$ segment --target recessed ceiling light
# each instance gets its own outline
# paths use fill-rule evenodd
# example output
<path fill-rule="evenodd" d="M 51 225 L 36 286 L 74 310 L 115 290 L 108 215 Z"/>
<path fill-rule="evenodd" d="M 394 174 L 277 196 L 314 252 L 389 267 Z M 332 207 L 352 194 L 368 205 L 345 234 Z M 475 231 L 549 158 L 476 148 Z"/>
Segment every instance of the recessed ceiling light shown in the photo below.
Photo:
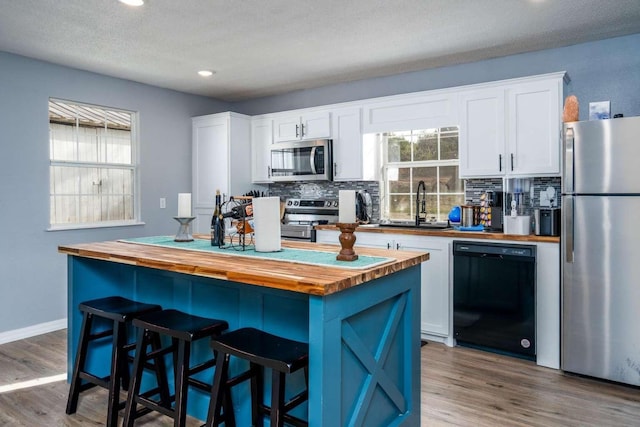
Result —
<path fill-rule="evenodd" d="M 213 71 L 207 70 L 200 70 L 202 71 L 198 71 L 198 74 L 203 77 L 209 77 L 213 75 L 214 73 Z"/>
<path fill-rule="evenodd" d="M 119 0 L 120 2 L 130 6 L 141 6 L 144 4 L 144 0 Z"/>

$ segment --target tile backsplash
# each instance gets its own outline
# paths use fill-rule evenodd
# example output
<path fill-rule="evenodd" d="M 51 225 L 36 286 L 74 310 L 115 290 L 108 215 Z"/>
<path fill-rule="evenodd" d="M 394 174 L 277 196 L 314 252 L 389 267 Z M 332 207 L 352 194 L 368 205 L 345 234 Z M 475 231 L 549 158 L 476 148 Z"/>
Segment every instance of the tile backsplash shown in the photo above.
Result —
<path fill-rule="evenodd" d="M 379 183 L 376 181 L 319 181 L 317 182 L 291 182 L 275 183 L 269 184 L 269 196 L 278 196 L 282 200 L 289 198 L 333 198 L 338 199 L 339 194 L 339 190 L 366 190 L 371 194 L 373 208 L 372 219 L 374 222 L 380 218 L 380 202 Z"/>
<path fill-rule="evenodd" d="M 486 191 L 504 191 L 502 178 L 489 178 L 485 179 L 469 179 L 465 180 L 465 200 L 472 204 L 479 204 L 481 195 Z M 534 197 L 533 203 L 530 203 L 530 192 L 524 193 L 524 202 L 526 206 L 532 206 L 536 207 L 540 206 L 540 193 L 545 191 L 549 187 L 554 188 L 556 196 L 556 206 L 560 208 L 560 199 L 561 181 L 560 177 L 533 177 Z"/>
<path fill-rule="evenodd" d="M 282 200 L 289 198 L 338 198 L 339 190 L 347 189 L 354 190 L 366 190 L 371 194 L 373 206 L 373 221 L 380 220 L 380 200 L 379 181 L 349 181 L 339 182 L 319 181 L 317 182 L 293 182 L 273 183 L 269 184 L 269 196 L 278 196 Z M 504 191 L 504 183 L 502 178 L 487 178 L 483 179 L 465 179 L 465 202 L 472 204 L 479 204 L 481 195 L 486 191 Z M 526 206 L 540 206 L 540 192 L 545 190 L 550 186 L 554 188 L 556 193 L 556 205 L 560 207 L 560 190 L 561 184 L 560 177 L 538 177 L 533 179 L 534 193 L 534 199 L 531 205 L 530 200 L 530 192 L 524 193 L 524 202 Z"/>

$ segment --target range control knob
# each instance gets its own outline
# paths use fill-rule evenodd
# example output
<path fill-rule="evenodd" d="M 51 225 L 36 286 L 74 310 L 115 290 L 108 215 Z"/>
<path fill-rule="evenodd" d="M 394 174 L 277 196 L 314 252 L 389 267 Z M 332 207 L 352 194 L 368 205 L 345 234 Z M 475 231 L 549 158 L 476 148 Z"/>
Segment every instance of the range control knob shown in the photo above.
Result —
<path fill-rule="evenodd" d="M 298 206 L 299 205 L 299 201 L 297 200 L 294 201 L 294 206 Z"/>
<path fill-rule="evenodd" d="M 287 206 L 291 206 L 292 205 L 292 201 L 290 200 L 287 201 Z"/>
<path fill-rule="evenodd" d="M 334 207 L 338 207 L 338 201 L 334 201 L 333 204 Z"/>

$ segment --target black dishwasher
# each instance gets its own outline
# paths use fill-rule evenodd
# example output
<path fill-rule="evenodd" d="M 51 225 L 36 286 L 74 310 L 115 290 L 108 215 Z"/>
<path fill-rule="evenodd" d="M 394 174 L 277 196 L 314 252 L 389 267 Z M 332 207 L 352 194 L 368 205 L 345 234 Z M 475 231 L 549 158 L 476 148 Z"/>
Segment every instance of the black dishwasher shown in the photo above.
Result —
<path fill-rule="evenodd" d="M 535 315 L 536 247 L 532 245 L 501 244 L 463 241 L 453 241 L 454 266 L 453 271 L 454 314 L 453 318 L 454 334 L 457 344 L 535 360 Z"/>

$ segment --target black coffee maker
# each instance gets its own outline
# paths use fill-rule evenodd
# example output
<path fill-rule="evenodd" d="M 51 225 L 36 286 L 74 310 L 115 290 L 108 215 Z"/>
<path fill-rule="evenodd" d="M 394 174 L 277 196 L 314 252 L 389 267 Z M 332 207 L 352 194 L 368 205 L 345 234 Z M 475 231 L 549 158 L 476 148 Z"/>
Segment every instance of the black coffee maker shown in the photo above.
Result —
<path fill-rule="evenodd" d="M 491 215 L 491 224 L 489 228 L 490 231 L 498 232 L 502 232 L 504 227 L 504 192 L 500 191 L 487 191 L 487 199 L 488 205 L 490 209 Z"/>

